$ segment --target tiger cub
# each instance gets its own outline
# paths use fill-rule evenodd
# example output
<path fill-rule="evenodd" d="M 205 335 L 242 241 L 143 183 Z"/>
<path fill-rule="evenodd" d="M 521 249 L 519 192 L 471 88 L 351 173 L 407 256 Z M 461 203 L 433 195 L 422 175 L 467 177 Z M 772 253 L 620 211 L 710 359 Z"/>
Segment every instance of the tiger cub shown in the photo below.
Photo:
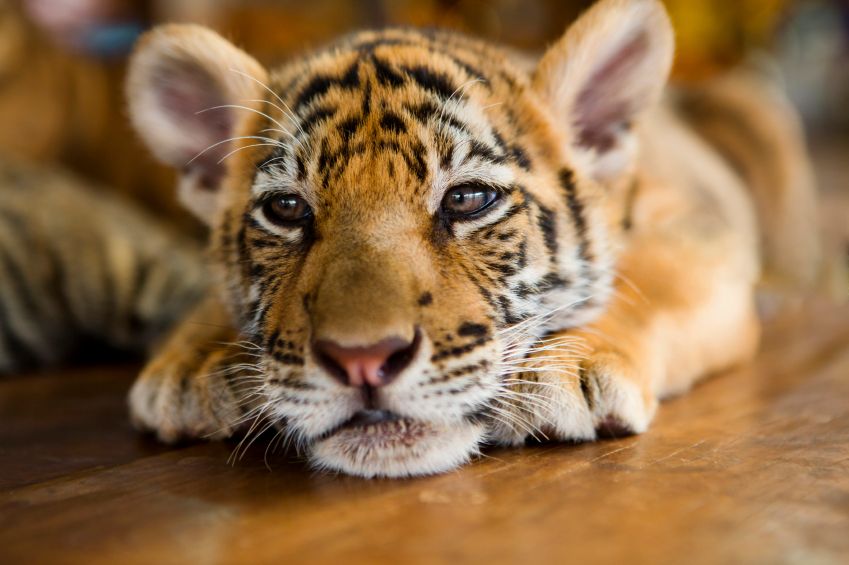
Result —
<path fill-rule="evenodd" d="M 66 360 L 82 346 L 99 348 L 104 345 L 117 349 L 143 352 L 155 343 L 191 308 L 206 290 L 205 266 L 198 245 L 182 240 L 135 207 L 103 191 L 98 191 L 67 172 L 0 158 L 0 374 L 25 371 Z"/>
<path fill-rule="evenodd" d="M 730 124 L 747 132 L 749 143 L 715 147 L 697 135 L 663 93 L 673 56 L 673 33 L 666 12 L 657 0 L 602 0 L 585 13 L 539 60 L 531 61 L 501 47 L 448 31 L 397 29 L 360 32 L 269 70 L 207 28 L 166 24 L 143 37 L 132 60 L 127 89 L 133 123 L 156 157 L 182 171 L 178 189 L 185 204 L 209 225 L 215 286 L 148 365 L 131 390 L 129 402 L 135 424 L 169 442 L 184 437 L 224 438 L 247 426 L 253 435 L 271 428 L 302 451 L 315 467 L 367 477 L 399 477 L 444 472 L 468 461 L 486 444 L 518 445 L 528 439 L 581 440 L 646 431 L 661 398 L 685 391 L 699 378 L 752 358 L 760 335 L 753 294 L 764 261 L 786 244 L 803 246 L 795 263 L 779 266 L 802 280 L 814 276 L 817 247 L 808 222 L 814 199 L 797 125 L 785 101 L 766 84 L 752 79 L 740 98 L 706 96 L 736 113 Z M 768 210 L 772 216 L 759 223 L 757 213 Z"/>

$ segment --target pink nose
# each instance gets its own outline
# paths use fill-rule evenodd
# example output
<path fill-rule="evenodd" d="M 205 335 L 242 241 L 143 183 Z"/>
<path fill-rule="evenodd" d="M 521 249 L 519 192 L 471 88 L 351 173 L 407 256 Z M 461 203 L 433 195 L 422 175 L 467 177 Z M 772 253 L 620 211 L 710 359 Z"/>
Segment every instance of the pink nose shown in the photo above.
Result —
<path fill-rule="evenodd" d="M 419 339 L 418 332 L 412 342 L 398 337 L 391 337 L 369 346 L 357 347 L 346 347 L 329 340 L 320 340 L 313 344 L 318 360 L 330 374 L 346 385 L 354 387 L 361 387 L 365 386 L 378 387 L 388 384 L 405 368 L 410 364 L 418 348 Z"/>

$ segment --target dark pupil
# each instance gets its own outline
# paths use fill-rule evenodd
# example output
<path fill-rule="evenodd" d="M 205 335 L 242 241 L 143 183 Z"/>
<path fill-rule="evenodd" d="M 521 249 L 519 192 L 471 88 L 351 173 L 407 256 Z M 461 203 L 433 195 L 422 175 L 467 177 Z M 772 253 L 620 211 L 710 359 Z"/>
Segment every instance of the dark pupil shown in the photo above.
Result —
<path fill-rule="evenodd" d="M 292 220 L 301 218 L 305 212 L 305 203 L 301 198 L 294 196 L 282 196 L 273 201 L 272 207 L 275 214 L 282 219 Z"/>
<path fill-rule="evenodd" d="M 471 213 L 477 211 L 488 203 L 489 197 L 489 193 L 485 190 L 481 188 L 468 188 L 455 189 L 449 196 L 449 207 L 451 211 L 462 213 Z"/>

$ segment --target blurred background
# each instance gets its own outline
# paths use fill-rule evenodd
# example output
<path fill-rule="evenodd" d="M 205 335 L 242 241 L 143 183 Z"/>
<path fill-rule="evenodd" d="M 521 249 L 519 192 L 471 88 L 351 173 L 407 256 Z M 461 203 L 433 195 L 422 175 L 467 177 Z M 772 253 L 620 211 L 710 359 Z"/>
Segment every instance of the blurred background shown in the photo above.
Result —
<path fill-rule="evenodd" d="M 174 201 L 171 173 L 153 162 L 129 128 L 125 114 L 122 86 L 126 60 L 134 40 L 149 26 L 166 21 L 200 22 L 216 29 L 267 64 L 317 45 L 339 34 L 359 28 L 401 24 L 442 26 L 459 29 L 529 50 L 539 50 L 558 37 L 590 0 L 309 0 L 0 0 L 0 153 L 33 161 L 58 163 L 129 196 L 161 216 L 189 227 L 192 222 Z M 844 140 L 849 132 L 849 0 L 666 0 L 679 38 L 674 78 L 683 81 L 705 80 L 756 53 L 770 53 L 783 73 L 789 93 L 803 114 L 818 155 L 831 162 L 849 159 Z M 843 178 L 829 179 L 828 186 L 842 188 L 834 198 L 844 198 L 849 191 Z"/>

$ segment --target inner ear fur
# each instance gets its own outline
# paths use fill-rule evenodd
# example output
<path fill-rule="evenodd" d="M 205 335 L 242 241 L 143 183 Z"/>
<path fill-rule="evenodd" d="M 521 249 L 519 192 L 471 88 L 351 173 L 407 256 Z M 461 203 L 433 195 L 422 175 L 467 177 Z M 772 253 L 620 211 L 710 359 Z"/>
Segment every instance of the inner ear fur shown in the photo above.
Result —
<path fill-rule="evenodd" d="M 532 85 L 551 110 L 574 150 L 585 158 L 593 176 L 600 180 L 609 180 L 623 173 L 633 161 L 635 149 L 630 134 L 631 125 L 648 109 L 658 101 L 669 74 L 674 53 L 674 37 L 667 13 L 658 0 L 602 0 L 593 6 L 571 26 L 560 40 L 547 50 L 534 72 Z"/>
<path fill-rule="evenodd" d="M 157 159 L 181 171 L 179 194 L 184 204 L 204 221 L 210 222 L 216 210 L 218 193 L 225 175 L 224 157 L 232 150 L 232 142 L 226 140 L 236 135 L 239 120 L 248 112 L 228 106 L 236 105 L 256 109 L 265 94 L 263 84 L 267 83 L 267 71 L 251 57 L 211 30 L 197 25 L 171 24 L 155 28 L 141 39 L 131 59 L 126 86 L 131 121 Z"/>

